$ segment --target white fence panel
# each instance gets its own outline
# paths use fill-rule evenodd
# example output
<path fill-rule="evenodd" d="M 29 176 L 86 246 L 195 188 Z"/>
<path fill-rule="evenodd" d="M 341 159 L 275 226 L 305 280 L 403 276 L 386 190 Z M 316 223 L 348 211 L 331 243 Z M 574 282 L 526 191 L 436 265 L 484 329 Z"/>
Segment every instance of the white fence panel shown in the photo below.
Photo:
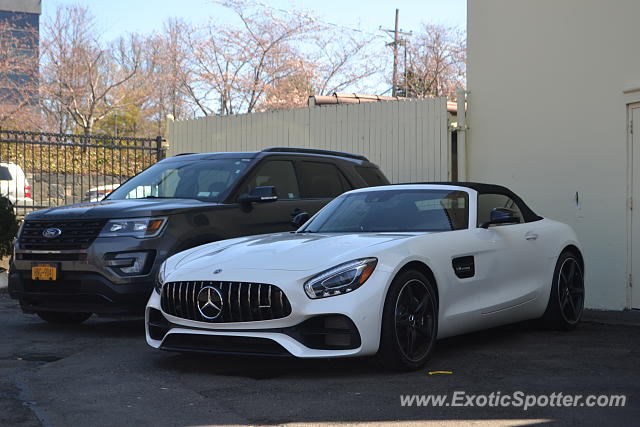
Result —
<path fill-rule="evenodd" d="M 168 154 L 173 155 L 186 152 L 256 151 L 269 147 L 299 147 L 325 149 L 363 154 L 380 166 L 391 182 L 447 181 L 451 179 L 450 173 L 451 152 L 448 135 L 448 116 L 445 98 L 320 106 L 298 109 L 229 116 L 213 116 L 194 119 L 169 122 L 167 133 L 169 144 Z"/>

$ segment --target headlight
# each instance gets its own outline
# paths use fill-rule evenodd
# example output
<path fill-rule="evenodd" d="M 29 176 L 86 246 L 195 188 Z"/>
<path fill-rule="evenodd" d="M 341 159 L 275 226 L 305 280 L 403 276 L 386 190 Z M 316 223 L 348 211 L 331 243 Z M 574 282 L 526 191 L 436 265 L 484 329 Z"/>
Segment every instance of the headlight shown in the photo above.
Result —
<path fill-rule="evenodd" d="M 166 218 L 134 218 L 132 219 L 121 219 L 109 220 L 104 227 L 98 237 L 124 237 L 149 238 L 158 236 L 162 231 L 167 220 Z"/>
<path fill-rule="evenodd" d="M 371 275 L 377 264 L 377 258 L 365 258 L 348 262 L 329 269 L 310 279 L 304 285 L 304 289 L 309 298 L 316 299 L 344 294 L 352 291 L 363 285 Z"/>
<path fill-rule="evenodd" d="M 166 272 L 166 261 L 161 264 L 161 265 L 158 271 L 158 275 L 157 276 L 155 285 L 155 289 L 158 294 L 162 294 L 162 289 L 165 282 Z"/>

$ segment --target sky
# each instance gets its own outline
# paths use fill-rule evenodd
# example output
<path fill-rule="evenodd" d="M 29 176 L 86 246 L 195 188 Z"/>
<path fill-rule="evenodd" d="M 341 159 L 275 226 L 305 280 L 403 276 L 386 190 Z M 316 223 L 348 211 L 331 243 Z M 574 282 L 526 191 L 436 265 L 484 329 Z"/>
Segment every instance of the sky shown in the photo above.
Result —
<path fill-rule="evenodd" d="M 405 31 L 418 30 L 423 22 L 440 24 L 457 27 L 464 29 L 466 25 L 466 0 L 319 0 L 257 0 L 276 8 L 289 9 L 293 7 L 307 11 L 312 11 L 323 21 L 375 33 L 380 33 L 379 27 L 393 28 L 396 8 L 400 9 L 400 28 Z M 195 24 L 203 23 L 212 18 L 225 21 L 224 9 L 210 0 L 42 0 L 43 15 L 41 19 L 45 20 L 54 14 L 57 6 L 77 4 L 88 6 L 90 10 L 96 17 L 97 22 L 107 40 L 116 38 L 129 32 L 139 32 L 148 33 L 160 30 L 164 21 L 171 17 L 183 18 Z"/>

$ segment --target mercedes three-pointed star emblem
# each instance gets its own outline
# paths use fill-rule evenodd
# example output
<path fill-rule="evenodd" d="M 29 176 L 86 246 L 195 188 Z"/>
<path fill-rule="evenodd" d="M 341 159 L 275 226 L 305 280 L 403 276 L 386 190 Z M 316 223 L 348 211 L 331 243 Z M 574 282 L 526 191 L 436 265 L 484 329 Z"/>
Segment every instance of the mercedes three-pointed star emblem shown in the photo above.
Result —
<path fill-rule="evenodd" d="M 214 287 L 210 286 L 206 286 L 199 291 L 196 302 L 198 310 L 203 317 L 208 320 L 215 320 L 222 312 L 223 300 L 220 291 Z"/>

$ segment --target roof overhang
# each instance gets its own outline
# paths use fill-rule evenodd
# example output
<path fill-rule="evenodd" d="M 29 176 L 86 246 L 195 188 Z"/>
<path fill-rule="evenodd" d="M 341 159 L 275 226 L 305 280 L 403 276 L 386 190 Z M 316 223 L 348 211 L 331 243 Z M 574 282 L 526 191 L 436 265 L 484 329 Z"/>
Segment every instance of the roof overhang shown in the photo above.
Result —
<path fill-rule="evenodd" d="M 410 100 L 413 98 L 396 97 L 364 94 L 352 93 L 335 93 L 331 95 L 318 95 L 310 96 L 308 103 L 309 107 L 326 105 L 347 104 L 358 104 L 385 101 L 401 101 Z M 453 101 L 447 101 L 447 111 L 453 115 L 457 115 L 457 103 Z"/>

